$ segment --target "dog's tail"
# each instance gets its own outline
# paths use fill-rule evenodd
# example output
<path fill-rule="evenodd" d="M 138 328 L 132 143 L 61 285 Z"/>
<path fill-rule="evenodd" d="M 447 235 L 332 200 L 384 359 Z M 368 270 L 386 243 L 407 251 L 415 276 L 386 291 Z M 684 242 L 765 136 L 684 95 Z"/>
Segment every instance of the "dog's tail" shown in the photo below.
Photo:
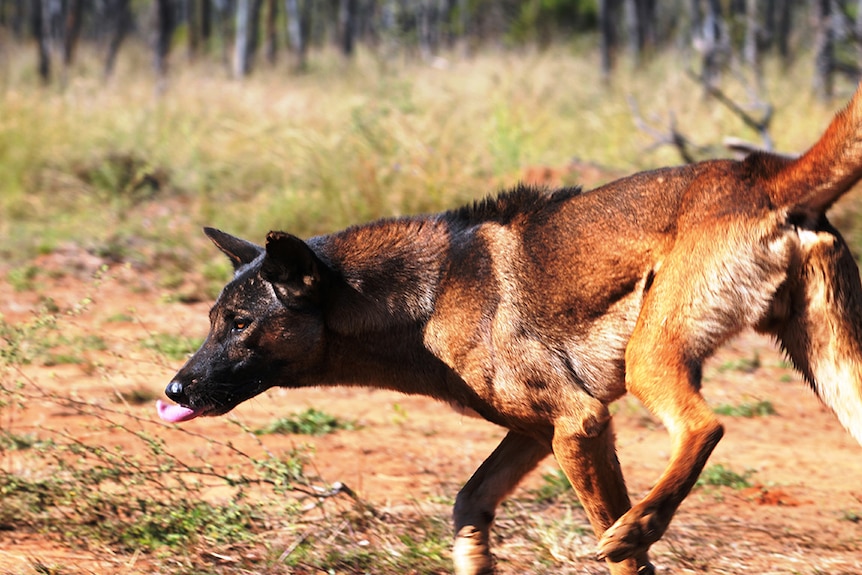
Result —
<path fill-rule="evenodd" d="M 809 212 L 824 212 L 862 177 L 862 85 L 860 85 L 848 105 L 837 114 L 819 141 L 802 156 L 787 163 L 769 178 L 770 195 L 774 205 L 778 207 L 793 207 Z"/>

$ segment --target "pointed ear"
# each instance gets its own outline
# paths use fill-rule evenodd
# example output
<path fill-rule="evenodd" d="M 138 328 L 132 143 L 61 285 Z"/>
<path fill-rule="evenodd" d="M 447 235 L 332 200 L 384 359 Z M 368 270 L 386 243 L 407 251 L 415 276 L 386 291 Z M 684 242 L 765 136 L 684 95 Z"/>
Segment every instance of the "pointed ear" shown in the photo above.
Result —
<path fill-rule="evenodd" d="M 254 261 L 260 255 L 264 252 L 264 249 L 257 245 L 242 239 L 238 238 L 214 228 L 205 227 L 204 232 L 217 247 L 230 259 L 235 271 L 241 267 Z"/>
<path fill-rule="evenodd" d="M 310 298 L 316 301 L 325 274 L 328 269 L 309 246 L 302 240 L 290 234 L 272 231 L 267 235 L 266 246 L 266 255 L 261 266 L 261 274 L 264 279 L 272 283 L 280 299 Z"/>

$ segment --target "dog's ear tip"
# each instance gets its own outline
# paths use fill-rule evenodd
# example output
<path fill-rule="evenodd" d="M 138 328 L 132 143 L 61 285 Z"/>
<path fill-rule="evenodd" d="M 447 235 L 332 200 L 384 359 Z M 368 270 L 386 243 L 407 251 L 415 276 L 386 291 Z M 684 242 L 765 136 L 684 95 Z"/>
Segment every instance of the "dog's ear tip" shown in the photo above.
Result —
<path fill-rule="evenodd" d="M 301 243 L 305 243 L 299 238 L 286 232 L 280 231 L 270 231 L 266 237 L 266 245 L 270 246 L 278 244 L 285 246 L 290 246 Z"/>
<path fill-rule="evenodd" d="M 245 240 L 233 236 L 216 228 L 206 226 L 202 229 L 206 235 L 215 245 L 220 250 L 231 260 L 235 270 L 237 270 L 241 267 L 252 262 L 263 252 L 263 248 Z"/>
<path fill-rule="evenodd" d="M 203 226 L 202 229 L 203 233 L 210 239 L 214 240 L 218 237 L 228 235 L 220 229 L 210 226 Z"/>

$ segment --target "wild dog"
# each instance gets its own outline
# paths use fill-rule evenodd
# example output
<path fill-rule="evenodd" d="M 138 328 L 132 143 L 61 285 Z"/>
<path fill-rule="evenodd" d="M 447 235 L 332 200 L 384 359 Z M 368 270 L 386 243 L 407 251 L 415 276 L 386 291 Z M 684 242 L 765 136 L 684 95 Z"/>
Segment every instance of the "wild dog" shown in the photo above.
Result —
<path fill-rule="evenodd" d="M 740 161 L 718 160 L 639 173 L 584 193 L 573 187 L 549 191 L 524 187 L 442 214 L 383 220 L 304 240 L 283 232 L 268 233 L 265 248 L 210 228 L 205 233 L 231 260 L 236 271 L 210 312 L 211 330 L 206 340 L 166 387 L 166 395 L 177 404 L 159 403 L 159 416 L 171 422 L 222 414 L 273 386 L 361 385 L 429 396 L 469 409 L 509 430 L 507 435 L 456 496 L 454 560 L 458 575 L 493 573 L 489 534 L 497 505 L 540 460 L 553 453 L 573 485 L 599 540 L 598 552 L 614 575 L 654 574 L 647 549 L 662 536 L 724 431 L 700 393 L 702 363 L 726 340 L 748 327 L 773 335 L 798 370 L 856 439 L 862 441 L 862 284 L 848 246 L 824 214 L 862 176 L 862 92 L 858 92 L 813 147 L 797 159 L 757 152 Z M 615 452 L 608 405 L 630 391 L 663 422 L 673 441 L 667 468 L 643 499 L 632 507 Z"/>

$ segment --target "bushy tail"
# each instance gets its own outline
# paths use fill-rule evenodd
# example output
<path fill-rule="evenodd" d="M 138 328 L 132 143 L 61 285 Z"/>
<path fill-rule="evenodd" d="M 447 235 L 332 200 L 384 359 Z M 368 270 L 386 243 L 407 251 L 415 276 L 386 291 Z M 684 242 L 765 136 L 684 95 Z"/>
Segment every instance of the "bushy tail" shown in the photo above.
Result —
<path fill-rule="evenodd" d="M 769 179 L 771 199 L 777 207 L 793 207 L 812 212 L 823 212 L 852 187 L 862 176 L 862 85 L 860 85 L 848 105 L 836 115 L 820 140 L 802 156 L 789 162 Z"/>

